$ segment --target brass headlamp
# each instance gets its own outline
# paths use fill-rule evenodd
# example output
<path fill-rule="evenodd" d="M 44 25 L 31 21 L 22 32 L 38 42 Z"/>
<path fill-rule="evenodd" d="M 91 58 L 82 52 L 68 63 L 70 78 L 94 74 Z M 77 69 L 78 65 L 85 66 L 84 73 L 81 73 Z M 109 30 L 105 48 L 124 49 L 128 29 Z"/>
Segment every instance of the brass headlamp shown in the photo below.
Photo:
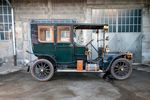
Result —
<path fill-rule="evenodd" d="M 129 52 L 126 53 L 126 57 L 128 60 L 132 60 L 133 56 L 133 54 Z"/>
<path fill-rule="evenodd" d="M 109 27 L 108 25 L 104 25 L 103 29 L 106 33 L 108 31 Z"/>

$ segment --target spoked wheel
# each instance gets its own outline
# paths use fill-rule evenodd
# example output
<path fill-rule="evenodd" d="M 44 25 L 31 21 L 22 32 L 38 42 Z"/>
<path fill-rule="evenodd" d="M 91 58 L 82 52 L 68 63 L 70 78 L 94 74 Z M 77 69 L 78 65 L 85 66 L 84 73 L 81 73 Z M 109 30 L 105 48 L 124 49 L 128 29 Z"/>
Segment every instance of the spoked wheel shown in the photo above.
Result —
<path fill-rule="evenodd" d="M 31 75 L 36 79 L 40 81 L 47 81 L 51 79 L 54 73 L 54 68 L 51 62 L 45 59 L 38 59 L 33 65 L 33 67 L 32 65 L 30 71 L 31 69 Z"/>
<path fill-rule="evenodd" d="M 132 67 L 130 63 L 127 59 L 123 58 L 122 58 L 115 60 L 112 65 L 111 67 L 111 71 L 110 69 L 112 75 L 115 79 L 122 80 L 126 79 L 131 75 L 132 71 Z"/>

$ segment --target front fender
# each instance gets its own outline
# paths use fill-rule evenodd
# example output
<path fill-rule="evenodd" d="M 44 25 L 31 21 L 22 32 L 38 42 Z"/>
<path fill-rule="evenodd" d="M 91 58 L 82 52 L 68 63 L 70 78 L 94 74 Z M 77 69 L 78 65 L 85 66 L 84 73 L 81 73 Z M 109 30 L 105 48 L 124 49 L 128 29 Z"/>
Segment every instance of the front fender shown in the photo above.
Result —
<path fill-rule="evenodd" d="M 112 64 L 116 59 L 123 58 L 127 55 L 127 53 L 117 52 L 112 52 L 105 54 L 105 55 L 102 67 L 103 71 L 105 71 L 105 72 L 109 70 Z M 129 61 L 132 62 L 132 60 Z"/>

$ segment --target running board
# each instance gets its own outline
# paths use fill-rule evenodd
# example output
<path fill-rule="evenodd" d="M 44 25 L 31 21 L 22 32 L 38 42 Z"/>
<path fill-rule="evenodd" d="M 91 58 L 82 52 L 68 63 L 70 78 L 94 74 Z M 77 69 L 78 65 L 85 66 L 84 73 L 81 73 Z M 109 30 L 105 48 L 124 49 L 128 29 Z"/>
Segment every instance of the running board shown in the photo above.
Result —
<path fill-rule="evenodd" d="M 88 71 L 84 70 L 80 71 L 76 70 L 69 70 L 71 69 L 66 70 L 62 70 L 58 69 L 57 72 L 91 72 L 95 73 L 100 72 L 104 72 L 102 70 L 94 71 Z"/>

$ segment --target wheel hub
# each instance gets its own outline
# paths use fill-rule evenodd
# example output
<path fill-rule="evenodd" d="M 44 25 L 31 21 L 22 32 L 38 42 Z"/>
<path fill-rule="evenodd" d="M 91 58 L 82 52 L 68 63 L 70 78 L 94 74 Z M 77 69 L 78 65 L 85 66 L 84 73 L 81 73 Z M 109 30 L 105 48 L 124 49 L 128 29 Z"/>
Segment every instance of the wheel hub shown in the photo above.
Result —
<path fill-rule="evenodd" d="M 42 72 L 44 72 L 44 69 L 42 68 L 39 70 Z"/>
<path fill-rule="evenodd" d="M 121 65 L 120 70 L 120 71 L 124 71 L 124 69 Z"/>

